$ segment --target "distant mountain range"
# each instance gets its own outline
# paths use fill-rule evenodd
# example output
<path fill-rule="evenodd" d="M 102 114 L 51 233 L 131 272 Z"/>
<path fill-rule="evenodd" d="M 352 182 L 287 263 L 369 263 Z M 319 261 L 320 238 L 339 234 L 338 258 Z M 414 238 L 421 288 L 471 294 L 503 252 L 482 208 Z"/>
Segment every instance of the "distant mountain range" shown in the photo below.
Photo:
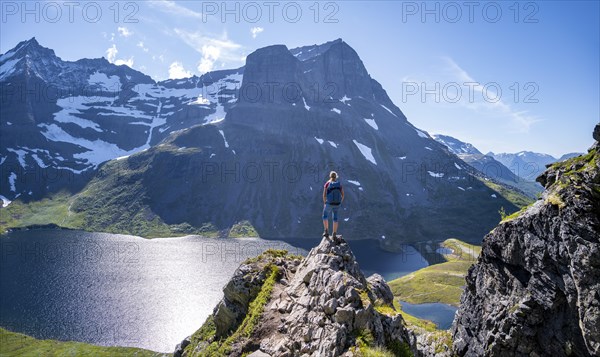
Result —
<path fill-rule="evenodd" d="M 305 237 L 320 233 L 321 189 L 330 169 L 338 170 L 347 194 L 341 215 L 342 227 L 359 238 L 377 238 L 390 250 L 404 242 L 456 237 L 477 242 L 499 221 L 499 208 L 513 213 L 530 200 L 493 177 L 487 177 L 409 122 L 378 82 L 371 78 L 357 53 L 341 39 L 322 44 L 290 49 L 281 44 L 262 48 L 249 55 L 243 68 L 207 73 L 203 76 L 158 82 L 126 66 L 116 66 L 103 59 L 85 59 L 67 63 L 32 38 L 0 56 L 0 89 L 9 95 L 1 109 L 0 192 L 7 206 L 0 223 L 6 227 L 23 224 L 23 213 L 9 200 L 33 201 L 69 191 L 57 215 L 47 214 L 51 223 L 90 230 L 131 233 L 146 236 L 194 233 L 229 235 L 233 226 L 268 238 Z"/>
<path fill-rule="evenodd" d="M 495 154 L 491 151 L 487 155 L 492 157 L 503 164 L 520 177 L 530 181 L 533 181 L 546 170 L 546 165 L 561 161 L 581 155 L 583 153 L 568 153 L 563 155 L 559 158 L 556 158 L 551 155 L 526 151 L 522 151 L 514 154 L 508 153 Z"/>
<path fill-rule="evenodd" d="M 450 151 L 479 171 L 486 177 L 492 178 L 496 180 L 523 192 L 528 196 L 533 198 L 544 189 L 537 183 L 521 177 L 512 172 L 511 170 L 492 156 L 483 154 L 471 144 L 462 141 L 453 137 L 444 135 L 433 135 L 434 139 L 448 147 Z"/>

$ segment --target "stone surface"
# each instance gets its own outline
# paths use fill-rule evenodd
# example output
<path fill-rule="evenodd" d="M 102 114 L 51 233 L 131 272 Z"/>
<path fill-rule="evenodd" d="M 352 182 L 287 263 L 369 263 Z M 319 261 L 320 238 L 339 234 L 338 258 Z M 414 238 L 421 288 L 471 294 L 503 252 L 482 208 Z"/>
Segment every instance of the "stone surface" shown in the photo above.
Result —
<path fill-rule="evenodd" d="M 539 200 L 517 218 L 502 223 L 484 238 L 481 254 L 476 265 L 471 268 L 466 278 L 467 283 L 453 327 L 455 353 L 461 356 L 598 356 L 600 352 L 600 164 L 598 152 L 592 150 L 586 160 L 582 157 L 551 166 L 538 180 L 547 189 Z"/>
<path fill-rule="evenodd" d="M 393 307 L 390 289 L 381 276 L 373 275 L 367 280 L 361 270 L 348 244 L 342 239 L 338 241 L 324 239 L 302 260 L 289 261 L 289 257 L 266 261 L 262 258 L 241 265 L 224 289 L 224 297 L 212 314 L 217 328 L 217 336 L 209 341 L 200 341 L 190 350 L 200 355 L 210 342 L 226 340 L 245 317 L 249 302 L 256 296 L 265 279 L 264 266 L 269 262 L 276 264 L 281 271 L 280 278 L 276 283 L 256 325 L 249 336 L 238 337 L 231 345 L 229 355 L 236 356 L 248 353 L 254 356 L 354 356 L 357 336 L 372 335 L 372 346 L 386 347 L 395 342 L 404 343 L 408 346 L 415 339 L 409 333 L 401 316 Z M 378 307 L 385 307 L 385 313 L 379 312 Z M 415 350 L 417 356 L 423 355 Z M 180 353 L 180 348 L 174 353 Z"/>
<path fill-rule="evenodd" d="M 393 301 L 394 297 L 392 292 L 390 288 L 387 284 L 382 276 L 378 274 L 372 274 L 367 280 L 371 290 L 374 294 L 377 299 L 381 299 L 384 303 L 389 305 L 393 305 Z"/>
<path fill-rule="evenodd" d="M 408 342 L 408 335 L 400 315 L 388 316 L 375 310 L 375 304 L 377 299 L 383 304 L 390 301 L 388 294 L 389 288 L 381 276 L 370 277 L 371 286 L 364 276 L 349 247 L 345 241 L 334 242 L 324 238 L 319 245 L 311 250 L 307 257 L 299 266 L 296 274 L 284 292 L 285 299 L 290 299 L 294 302 L 290 314 L 282 314 L 277 317 L 281 323 L 279 327 L 280 333 L 270 334 L 260 342 L 261 350 L 272 355 L 309 356 L 337 356 L 349 353 L 355 342 L 355 336 L 358 331 L 369 330 L 378 345 L 384 346 L 393 340 Z"/>

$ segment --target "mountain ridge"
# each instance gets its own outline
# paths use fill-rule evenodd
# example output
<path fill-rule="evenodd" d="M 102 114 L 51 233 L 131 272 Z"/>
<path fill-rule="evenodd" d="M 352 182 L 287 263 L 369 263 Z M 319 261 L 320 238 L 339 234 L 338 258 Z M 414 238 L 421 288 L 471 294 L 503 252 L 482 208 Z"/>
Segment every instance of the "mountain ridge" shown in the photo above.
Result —
<path fill-rule="evenodd" d="M 542 192 L 543 187 L 537 183 L 523 178 L 514 173 L 507 167 L 492 156 L 483 154 L 471 144 L 462 141 L 453 137 L 445 135 L 438 134 L 433 136 L 435 140 L 445 145 L 456 155 L 482 173 L 484 177 L 492 179 L 499 183 L 506 185 L 524 193 L 531 198 L 536 198 L 537 195 Z"/>
<path fill-rule="evenodd" d="M 371 77 L 356 52 L 341 39 L 324 46 L 311 47 L 315 53 L 302 61 L 283 45 L 269 46 L 249 54 L 245 67 L 156 84 L 144 83 L 107 97 L 105 88 L 113 83 L 123 86 L 126 77 L 90 70 L 79 81 L 93 84 L 95 98 L 67 96 L 49 104 L 28 126 L 2 125 L 2 133 L 16 133 L 14 143 L 0 145 L 0 152 L 3 157 L 0 193 L 10 201 L 20 194 L 20 200 L 34 201 L 67 186 L 73 194 L 60 210 L 67 213 L 69 227 L 150 236 L 192 233 L 214 235 L 244 221 L 263 238 L 304 237 L 318 233 L 320 189 L 328 172 L 334 168 L 340 173 L 348 195 L 342 213 L 345 226 L 359 235 L 377 239 L 385 249 L 396 250 L 403 241 L 443 240 L 453 235 L 475 242 L 498 221 L 501 207 L 511 214 L 528 200 L 516 193 L 487 181 L 475 170 L 409 122 L 378 82 Z M 33 180 L 31 189 L 25 171 L 39 162 L 49 167 L 61 166 L 57 153 L 68 149 L 67 154 L 59 154 L 66 162 L 68 153 L 77 164 L 75 171 L 89 173 L 76 188 L 70 181 L 50 184 L 46 181 Z M 7 206 L 7 221 L 18 221 L 21 214 Z M 31 139 L 18 131 L 24 128 L 31 130 Z M 3 106 L 2 111 L 15 110 L 13 106 Z M 476 204 L 477 212 L 467 208 Z M 387 219 L 391 213 L 398 219 Z"/>

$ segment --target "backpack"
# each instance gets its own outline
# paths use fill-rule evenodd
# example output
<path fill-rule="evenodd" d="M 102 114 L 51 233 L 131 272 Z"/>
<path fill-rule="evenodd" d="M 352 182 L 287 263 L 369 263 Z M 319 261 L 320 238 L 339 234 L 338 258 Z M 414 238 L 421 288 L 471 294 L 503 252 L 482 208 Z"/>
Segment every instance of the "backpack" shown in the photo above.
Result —
<path fill-rule="evenodd" d="M 341 183 L 338 181 L 334 181 L 330 182 L 327 188 L 327 195 L 326 193 L 327 202 L 331 205 L 340 205 L 342 197 L 341 192 Z"/>

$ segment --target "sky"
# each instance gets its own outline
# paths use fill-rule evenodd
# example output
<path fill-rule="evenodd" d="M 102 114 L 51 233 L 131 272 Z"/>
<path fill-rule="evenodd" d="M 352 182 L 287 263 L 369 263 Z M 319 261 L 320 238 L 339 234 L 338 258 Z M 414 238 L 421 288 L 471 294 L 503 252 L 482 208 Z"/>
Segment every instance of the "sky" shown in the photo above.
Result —
<path fill-rule="evenodd" d="M 594 125 L 600 121 L 600 1 L 443 1 L 233 1 L 229 2 L 215 1 L 2 1 L 0 11 L 0 52 L 5 53 L 21 41 L 35 37 L 42 46 L 50 48 L 64 60 L 104 57 L 116 64 L 124 64 L 160 80 L 198 75 L 214 70 L 242 67 L 247 55 L 259 48 L 275 44 L 284 44 L 290 48 L 321 43 L 341 38 L 357 51 L 372 78 L 381 83 L 392 100 L 414 125 L 433 134 L 445 134 L 473 144 L 482 152 L 516 152 L 524 150 L 546 153 L 558 157 L 567 152 L 585 152 L 593 142 L 591 135 Z"/>

